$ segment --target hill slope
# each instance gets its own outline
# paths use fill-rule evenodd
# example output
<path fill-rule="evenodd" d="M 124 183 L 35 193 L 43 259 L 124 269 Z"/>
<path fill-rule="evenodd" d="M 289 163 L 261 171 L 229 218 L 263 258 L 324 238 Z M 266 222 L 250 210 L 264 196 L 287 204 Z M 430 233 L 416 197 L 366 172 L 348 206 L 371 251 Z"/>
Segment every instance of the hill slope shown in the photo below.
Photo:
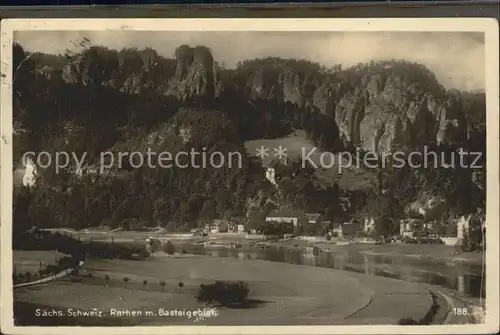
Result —
<path fill-rule="evenodd" d="M 465 169 L 399 170 L 351 168 L 338 175 L 336 165 L 329 169 L 312 171 L 310 166 L 293 172 L 300 166 L 293 156 L 314 146 L 329 152 L 350 151 L 376 152 L 421 150 L 424 145 L 449 153 L 459 147 L 485 152 L 485 111 L 484 94 L 444 90 L 430 71 L 421 65 L 400 61 L 374 62 L 345 69 L 326 69 L 308 61 L 271 58 L 245 61 L 235 70 L 221 69 L 207 47 L 178 47 L 175 60 L 162 58 L 153 49 L 116 51 L 94 46 L 68 59 L 37 55 L 36 62 L 26 57 L 23 48 L 17 45 L 13 49 L 16 74 L 13 118 L 16 124 L 14 151 L 15 163 L 25 151 L 67 151 L 79 154 L 86 152 L 89 165 L 99 161 L 100 153 L 107 150 L 144 152 L 148 149 L 177 151 L 191 149 L 241 153 L 244 164 L 242 169 L 124 169 L 119 177 L 79 178 L 67 172 L 56 175 L 53 169 L 40 170 L 39 183 L 33 191 L 20 190 L 16 197 L 18 221 L 77 227 L 106 224 L 116 226 L 169 224 L 171 228 L 196 226 L 214 218 L 245 215 L 271 201 L 282 207 L 296 207 L 326 213 L 338 220 L 364 212 L 370 205 L 369 197 L 375 197 L 382 206 L 375 209 L 373 215 L 398 217 L 405 206 L 425 194 L 442 194 L 450 202 L 450 211 L 471 211 L 477 206 L 484 206 L 484 169 L 472 172 Z M 278 191 L 265 179 L 265 173 L 260 161 L 251 157 L 258 146 L 265 145 L 274 148 L 281 144 L 289 149 L 290 165 L 283 168 L 283 180 Z M 352 208 L 339 210 L 340 198 L 351 199 Z"/>

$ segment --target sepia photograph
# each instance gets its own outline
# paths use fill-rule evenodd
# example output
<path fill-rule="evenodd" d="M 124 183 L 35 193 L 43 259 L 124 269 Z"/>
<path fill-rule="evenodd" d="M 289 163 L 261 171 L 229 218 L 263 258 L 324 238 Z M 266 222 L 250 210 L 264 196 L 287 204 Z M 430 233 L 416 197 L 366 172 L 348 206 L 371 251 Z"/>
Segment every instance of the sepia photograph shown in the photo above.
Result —
<path fill-rule="evenodd" d="M 119 333 L 137 325 L 143 333 L 346 333 L 462 333 L 498 331 L 498 231 L 499 196 L 498 22 L 488 19 L 217 19 L 207 20 L 127 19 L 21 20 L 2 20 L 1 157 L 1 274 L 2 331 L 10 334 L 75 333 L 74 327 L 95 327 L 95 334 Z"/>

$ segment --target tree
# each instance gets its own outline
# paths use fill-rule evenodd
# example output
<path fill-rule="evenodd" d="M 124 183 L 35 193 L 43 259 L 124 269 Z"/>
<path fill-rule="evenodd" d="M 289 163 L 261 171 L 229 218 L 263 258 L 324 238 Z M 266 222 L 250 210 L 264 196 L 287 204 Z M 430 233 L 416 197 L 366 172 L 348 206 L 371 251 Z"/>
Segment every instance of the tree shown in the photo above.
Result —
<path fill-rule="evenodd" d="M 127 277 L 123 277 L 123 280 L 125 284 L 125 288 L 127 288 L 127 283 L 128 283 L 130 279 Z"/>
<path fill-rule="evenodd" d="M 161 280 L 159 283 L 162 288 L 162 290 L 163 292 L 166 284 L 166 282 L 162 280 Z"/>
<path fill-rule="evenodd" d="M 336 214 L 338 210 L 339 205 L 329 205 L 325 210 L 325 216 L 324 214 L 325 219 L 330 221 L 333 223 L 335 219 Z"/>
<path fill-rule="evenodd" d="M 200 217 L 204 219 L 207 222 L 211 222 L 216 216 L 216 204 L 214 200 L 213 199 L 209 199 L 205 201 L 201 210 Z"/>

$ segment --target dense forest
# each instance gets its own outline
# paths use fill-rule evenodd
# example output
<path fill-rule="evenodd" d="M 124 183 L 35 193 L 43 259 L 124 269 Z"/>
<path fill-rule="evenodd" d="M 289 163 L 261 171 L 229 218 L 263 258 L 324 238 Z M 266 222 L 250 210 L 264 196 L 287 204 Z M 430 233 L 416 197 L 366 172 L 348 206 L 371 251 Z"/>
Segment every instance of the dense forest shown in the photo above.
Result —
<path fill-rule="evenodd" d="M 174 152 L 204 149 L 208 152 L 241 152 L 243 161 L 242 168 L 122 168 L 109 174 L 77 176 L 71 168 L 57 174 L 53 168 L 39 169 L 35 186 L 14 188 L 14 228 L 19 231 L 31 226 L 84 228 L 103 225 L 130 229 L 158 226 L 173 230 L 199 227 L 215 218 L 242 216 L 257 224 L 271 208 L 299 208 L 305 211 L 323 213 L 333 221 L 343 221 L 369 211 L 377 220 L 378 230 L 395 231 L 394 218 L 410 215 L 412 204 L 433 198 L 442 199 L 442 205 L 428 217 L 446 222 L 448 218 L 485 208 L 485 170 L 460 168 L 379 168 L 364 171 L 377 176 L 375 186 L 363 190 L 343 189 L 336 184 L 319 183 L 312 167 L 302 168 L 299 161 L 272 162 L 279 177 L 277 189 L 267 181 L 260 160 L 245 152 L 244 145 L 247 140 L 284 136 L 296 129 L 304 129 L 308 139 L 324 150 L 335 152 L 360 148 L 365 151 L 423 150 L 424 145 L 450 156 L 459 148 L 483 153 L 480 163 L 484 164 L 486 157 L 485 122 L 486 114 L 484 93 L 447 91 L 438 82 L 433 73 L 422 65 L 396 60 L 361 64 L 344 70 L 339 66 L 329 69 L 305 60 L 270 58 L 243 61 L 233 70 L 225 69 L 214 59 L 208 47 L 179 46 L 172 59 L 162 57 L 153 49 L 125 49 L 118 51 L 92 45 L 79 54 L 53 55 L 26 52 L 18 43 L 13 49 L 14 169 L 22 168 L 21 158 L 24 151 L 73 152 L 80 156 L 85 152 L 87 163 L 96 166 L 103 151 L 163 151 Z M 315 227 L 318 234 L 329 227 Z"/>

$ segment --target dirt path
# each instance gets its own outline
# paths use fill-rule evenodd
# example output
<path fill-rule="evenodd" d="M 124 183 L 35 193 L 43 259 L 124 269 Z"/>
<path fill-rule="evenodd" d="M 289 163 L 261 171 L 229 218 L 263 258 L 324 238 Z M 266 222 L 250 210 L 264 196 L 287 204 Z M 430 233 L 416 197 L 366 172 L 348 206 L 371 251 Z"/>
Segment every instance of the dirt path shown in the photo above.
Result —
<path fill-rule="evenodd" d="M 54 280 L 59 279 L 68 275 L 72 273 L 71 272 L 75 270 L 75 269 L 70 268 L 62 271 L 57 274 L 43 278 L 30 282 L 13 285 L 13 288 L 18 288 L 36 285 L 39 284 L 47 283 Z M 81 261 L 79 264 L 79 267 L 83 266 L 85 262 Z"/>

